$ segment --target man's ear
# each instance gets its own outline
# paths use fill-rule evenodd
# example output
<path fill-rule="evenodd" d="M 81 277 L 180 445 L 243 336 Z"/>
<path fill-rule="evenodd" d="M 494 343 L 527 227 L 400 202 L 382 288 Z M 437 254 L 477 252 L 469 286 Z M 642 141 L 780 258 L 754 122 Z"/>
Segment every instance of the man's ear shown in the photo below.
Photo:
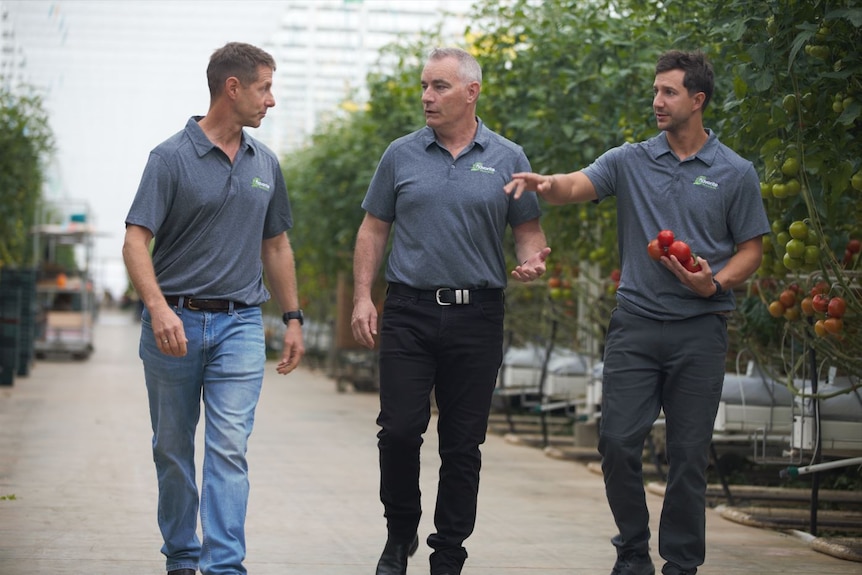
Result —
<path fill-rule="evenodd" d="M 697 92 L 693 98 L 693 111 L 699 109 L 703 112 L 704 103 L 706 99 L 706 96 L 704 92 Z"/>
<path fill-rule="evenodd" d="M 478 99 L 481 89 L 481 83 L 473 81 L 469 83 L 467 88 L 468 94 L 468 98 L 470 102 L 474 102 Z"/>
<path fill-rule="evenodd" d="M 240 83 L 238 78 L 232 76 L 226 79 L 224 88 L 225 93 L 228 97 L 232 99 L 236 98 L 238 92 L 240 87 Z"/>

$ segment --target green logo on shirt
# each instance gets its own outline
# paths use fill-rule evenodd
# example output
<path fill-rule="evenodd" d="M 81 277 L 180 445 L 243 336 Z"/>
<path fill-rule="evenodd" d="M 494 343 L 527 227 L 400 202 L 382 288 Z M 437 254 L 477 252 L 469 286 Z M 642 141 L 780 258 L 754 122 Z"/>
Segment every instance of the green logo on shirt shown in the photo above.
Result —
<path fill-rule="evenodd" d="M 251 184 L 252 188 L 256 188 L 266 190 L 270 190 L 270 185 L 264 182 L 258 177 L 254 177 Z"/>
<path fill-rule="evenodd" d="M 709 180 L 704 176 L 698 176 L 693 183 L 693 185 L 706 187 L 715 190 L 719 187 L 718 183 Z"/>
<path fill-rule="evenodd" d="M 486 167 L 480 162 L 476 162 L 471 166 L 471 171 L 476 172 L 480 172 L 489 174 L 493 174 L 497 171 L 491 167 Z"/>

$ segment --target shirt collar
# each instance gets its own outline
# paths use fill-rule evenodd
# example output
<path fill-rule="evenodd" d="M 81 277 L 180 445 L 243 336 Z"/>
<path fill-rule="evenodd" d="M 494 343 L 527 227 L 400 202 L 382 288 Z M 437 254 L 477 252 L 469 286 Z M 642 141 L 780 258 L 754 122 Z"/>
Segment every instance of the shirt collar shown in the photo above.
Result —
<path fill-rule="evenodd" d="M 187 122 L 185 130 L 189 137 L 199 157 L 202 157 L 212 150 L 219 148 L 212 142 L 211 142 L 199 125 L 199 122 L 204 116 L 192 116 Z M 241 142 L 239 150 L 242 152 L 247 148 L 253 153 L 257 152 L 255 144 L 253 140 L 247 137 L 243 129 L 241 136 Z"/>
<path fill-rule="evenodd" d="M 719 147 L 719 143 L 716 135 L 710 128 L 705 129 L 709 137 L 700 150 L 691 157 L 686 159 L 686 161 L 692 160 L 696 158 L 710 167 L 714 163 Z M 662 131 L 653 141 L 652 149 L 654 158 L 658 158 L 665 154 L 673 153 L 669 145 L 666 132 Z"/>
<path fill-rule="evenodd" d="M 484 149 L 488 148 L 488 144 L 490 137 L 489 130 L 484 125 L 483 121 L 477 115 L 477 129 L 473 140 L 473 144 L 477 145 Z M 423 129 L 422 135 L 424 146 L 426 149 L 431 145 L 436 143 L 436 135 L 432 129 L 426 125 Z"/>

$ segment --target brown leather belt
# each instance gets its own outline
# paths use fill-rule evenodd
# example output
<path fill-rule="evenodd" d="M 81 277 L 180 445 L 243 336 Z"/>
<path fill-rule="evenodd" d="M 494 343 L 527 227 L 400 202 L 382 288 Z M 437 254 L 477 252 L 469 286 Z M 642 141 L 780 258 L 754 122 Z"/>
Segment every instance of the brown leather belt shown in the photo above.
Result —
<path fill-rule="evenodd" d="M 225 312 L 229 311 L 232 303 L 235 309 L 250 307 L 249 305 L 238 302 L 231 302 L 230 300 L 210 299 L 203 299 L 183 297 L 183 308 L 195 311 L 214 311 Z M 180 298 L 179 296 L 165 296 L 167 303 L 174 307 L 178 307 Z"/>
<path fill-rule="evenodd" d="M 388 287 L 388 293 L 395 295 L 410 297 L 426 301 L 432 301 L 442 306 L 453 305 L 461 305 L 493 301 L 500 302 L 504 301 L 504 289 L 467 289 L 441 288 L 429 290 L 419 290 L 403 284 L 391 283 Z"/>

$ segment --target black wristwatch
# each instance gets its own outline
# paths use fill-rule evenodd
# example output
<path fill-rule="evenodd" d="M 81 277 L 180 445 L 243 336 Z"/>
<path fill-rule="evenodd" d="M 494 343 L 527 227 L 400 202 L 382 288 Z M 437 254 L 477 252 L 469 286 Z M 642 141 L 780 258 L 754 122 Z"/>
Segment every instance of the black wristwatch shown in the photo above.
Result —
<path fill-rule="evenodd" d="M 285 325 L 288 325 L 289 321 L 294 320 L 298 320 L 300 325 L 302 326 L 304 322 L 304 318 L 303 311 L 301 309 L 294 311 L 289 311 L 284 313 L 282 318 Z"/>
<path fill-rule="evenodd" d="M 720 283 L 717 279 L 713 278 L 713 282 L 716 288 L 716 291 L 709 297 L 713 298 L 718 297 L 724 295 L 724 291 L 721 284 Z"/>

